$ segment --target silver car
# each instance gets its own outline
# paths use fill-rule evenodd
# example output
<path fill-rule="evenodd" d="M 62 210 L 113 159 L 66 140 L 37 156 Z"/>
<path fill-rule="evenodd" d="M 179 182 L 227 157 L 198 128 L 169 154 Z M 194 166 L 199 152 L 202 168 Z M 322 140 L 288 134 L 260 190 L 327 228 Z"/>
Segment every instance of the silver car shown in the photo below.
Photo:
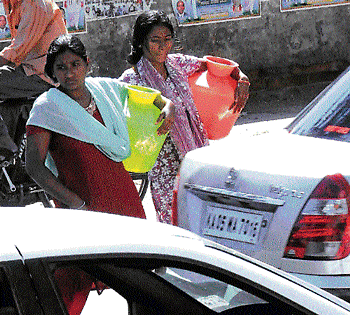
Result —
<path fill-rule="evenodd" d="M 254 259 L 202 238 L 188 231 L 168 225 L 134 218 L 96 212 L 61 209 L 34 208 L 0 208 L 1 223 L 0 266 L 0 314 L 56 315 L 65 314 L 80 314 L 79 307 L 83 307 L 82 314 L 129 314 L 133 315 L 229 314 L 323 314 L 341 315 L 350 314 L 350 304 L 320 289 Z"/>
<path fill-rule="evenodd" d="M 235 126 L 229 136 L 212 144 L 208 147 L 195 150 L 186 155 L 180 169 L 177 196 L 174 206 L 174 216 L 179 226 L 295 275 L 345 299 L 350 298 L 350 183 L 350 70 L 348 69 L 307 106 L 286 128 L 275 128 L 252 133 L 234 132 Z"/>

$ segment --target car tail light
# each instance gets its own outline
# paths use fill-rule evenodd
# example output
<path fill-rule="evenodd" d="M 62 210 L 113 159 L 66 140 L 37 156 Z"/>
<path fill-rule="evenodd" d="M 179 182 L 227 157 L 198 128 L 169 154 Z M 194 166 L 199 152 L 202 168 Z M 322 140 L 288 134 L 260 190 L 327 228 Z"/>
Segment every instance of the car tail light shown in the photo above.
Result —
<path fill-rule="evenodd" d="M 177 200 L 178 196 L 179 182 L 180 177 L 179 173 L 178 173 L 175 180 L 173 192 L 173 198 L 171 207 L 172 213 L 172 224 L 176 226 L 178 225 L 178 215 L 177 217 L 178 211 L 178 204 Z"/>
<path fill-rule="evenodd" d="M 293 228 L 284 253 L 284 257 L 293 258 L 318 260 L 337 259 L 341 259 L 349 255 L 350 251 L 350 218 L 349 214 L 350 192 L 350 186 L 346 179 L 340 174 L 336 174 L 325 177 L 314 190 L 304 207 L 296 223 Z"/>

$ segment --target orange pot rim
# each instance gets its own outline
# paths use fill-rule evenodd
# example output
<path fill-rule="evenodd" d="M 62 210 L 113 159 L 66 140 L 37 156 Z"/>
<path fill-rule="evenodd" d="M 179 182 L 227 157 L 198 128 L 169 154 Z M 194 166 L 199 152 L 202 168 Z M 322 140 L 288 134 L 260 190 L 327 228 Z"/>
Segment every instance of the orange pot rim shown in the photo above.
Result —
<path fill-rule="evenodd" d="M 236 67 L 239 67 L 239 64 L 236 62 L 232 60 L 225 58 L 209 55 L 207 55 L 202 58 L 207 62 L 210 62 L 214 64 L 220 65 L 224 65 Z"/>
<path fill-rule="evenodd" d="M 203 57 L 203 58 L 206 62 L 208 71 L 215 76 L 220 77 L 222 77 L 229 76 L 235 68 L 238 68 L 238 63 L 228 59 L 220 57 L 217 57 L 208 55 Z"/>

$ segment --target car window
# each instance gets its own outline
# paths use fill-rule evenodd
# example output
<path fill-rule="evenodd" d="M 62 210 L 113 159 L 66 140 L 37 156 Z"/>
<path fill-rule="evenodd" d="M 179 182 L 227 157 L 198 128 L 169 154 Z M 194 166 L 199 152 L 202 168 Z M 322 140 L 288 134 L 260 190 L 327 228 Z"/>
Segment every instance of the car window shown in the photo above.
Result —
<path fill-rule="evenodd" d="M 308 136 L 350 142 L 350 71 L 347 71 L 336 80 L 311 103 L 295 120 L 288 129 L 295 134 Z"/>
<path fill-rule="evenodd" d="M 19 314 L 17 309 L 10 285 L 5 273 L 3 269 L 1 267 L 0 270 L 0 315 L 9 314 L 7 315 L 12 315 Z"/>
<path fill-rule="evenodd" d="M 60 296 L 64 303 L 69 314 L 95 315 L 100 314 L 106 315 L 111 314 L 115 314 L 116 309 L 118 309 L 118 314 L 123 315 L 123 314 L 128 315 L 128 306 L 125 298 L 92 275 L 74 266 L 63 266 L 65 267 L 54 268 L 53 274 Z"/>
<path fill-rule="evenodd" d="M 129 261 L 121 263 L 119 259 L 118 262 L 111 261 L 107 262 L 78 264 L 75 262 L 72 266 L 52 264 L 51 268 L 54 279 L 61 297 L 65 304 L 69 314 L 79 314 L 82 309 L 82 315 L 95 314 L 114 314 L 118 309 L 118 314 L 141 314 L 154 315 L 165 314 L 169 315 L 194 314 L 212 314 L 213 310 L 217 314 L 228 314 L 243 315 L 256 313 L 269 314 L 284 314 L 292 310 L 289 314 L 303 314 L 284 302 L 259 289 L 255 288 L 256 284 L 248 284 L 237 281 L 237 285 L 204 273 L 200 271 L 165 263 L 160 264 L 157 260 L 153 263 Z"/>
<path fill-rule="evenodd" d="M 268 304 L 262 299 L 239 288 L 216 279 L 195 272 L 177 268 L 163 268 L 163 271 L 153 271 L 162 278 L 210 309 L 220 313 L 220 312 L 246 305 Z"/>

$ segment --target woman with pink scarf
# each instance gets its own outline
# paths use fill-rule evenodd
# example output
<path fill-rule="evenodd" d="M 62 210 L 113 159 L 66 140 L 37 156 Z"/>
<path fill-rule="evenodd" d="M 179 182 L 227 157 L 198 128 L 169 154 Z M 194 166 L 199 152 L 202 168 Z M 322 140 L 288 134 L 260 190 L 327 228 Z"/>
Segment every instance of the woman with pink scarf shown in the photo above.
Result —
<path fill-rule="evenodd" d="M 147 86 L 158 90 L 175 104 L 176 110 L 176 116 L 174 124 L 167 137 L 154 166 L 149 174 L 151 192 L 158 220 L 167 223 L 172 223 L 171 208 L 175 179 L 182 159 L 186 153 L 192 150 L 209 144 L 208 138 L 194 103 L 187 78 L 195 72 L 207 68 L 205 63 L 201 58 L 180 54 L 170 54 L 173 44 L 174 29 L 169 19 L 165 13 L 156 11 L 147 11 L 140 14 L 135 22 L 132 45 L 132 50 L 127 60 L 133 67 L 125 71 L 119 79 L 130 84 Z M 248 86 L 243 84 L 241 89 L 237 89 L 238 102 L 243 107 L 248 97 Z M 240 70 L 232 74 L 236 79 L 249 81 L 247 77 Z"/>

